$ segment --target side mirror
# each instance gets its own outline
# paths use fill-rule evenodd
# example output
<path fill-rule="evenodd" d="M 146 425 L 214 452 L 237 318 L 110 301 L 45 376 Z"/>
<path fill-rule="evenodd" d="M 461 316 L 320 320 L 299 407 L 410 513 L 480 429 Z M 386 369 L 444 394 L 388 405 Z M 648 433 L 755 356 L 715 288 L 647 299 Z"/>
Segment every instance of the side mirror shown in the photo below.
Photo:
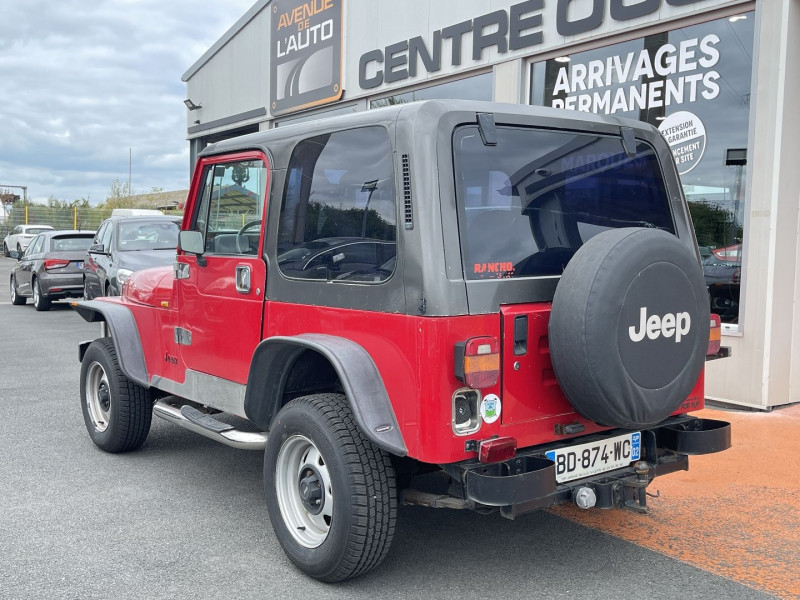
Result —
<path fill-rule="evenodd" d="M 184 230 L 179 232 L 178 241 L 178 249 L 186 253 L 201 256 L 203 255 L 205 250 L 203 236 L 202 232 L 191 230 Z"/>
<path fill-rule="evenodd" d="M 94 244 L 89 247 L 88 252 L 90 254 L 107 254 L 105 251 L 104 245 L 101 243 L 97 243 L 99 244 Z"/>
<path fill-rule="evenodd" d="M 11 258 L 17 260 L 21 260 L 22 255 L 23 254 L 15 250 L 9 252 L 10 259 Z"/>

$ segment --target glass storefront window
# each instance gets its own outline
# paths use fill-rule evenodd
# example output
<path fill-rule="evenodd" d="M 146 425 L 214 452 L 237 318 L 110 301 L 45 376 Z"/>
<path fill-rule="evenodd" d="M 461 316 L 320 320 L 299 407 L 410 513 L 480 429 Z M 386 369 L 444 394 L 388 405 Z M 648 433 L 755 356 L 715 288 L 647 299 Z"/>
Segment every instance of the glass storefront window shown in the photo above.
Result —
<path fill-rule="evenodd" d="M 642 120 L 658 127 L 671 147 L 693 218 L 712 308 L 727 323 L 738 323 L 747 155 L 755 13 L 750 12 L 532 64 L 530 98 L 531 104 L 606 114 Z"/>
<path fill-rule="evenodd" d="M 437 99 L 459 99 L 492 101 L 492 72 L 474 76 L 412 91 L 401 93 L 371 101 L 370 108 L 376 108 L 422 100 Z"/>

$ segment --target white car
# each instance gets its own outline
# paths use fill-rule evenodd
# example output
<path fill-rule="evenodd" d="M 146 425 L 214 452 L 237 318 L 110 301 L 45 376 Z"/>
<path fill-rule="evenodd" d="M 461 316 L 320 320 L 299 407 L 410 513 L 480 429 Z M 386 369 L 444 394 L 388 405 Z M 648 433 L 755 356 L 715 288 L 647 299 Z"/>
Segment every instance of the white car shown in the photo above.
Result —
<path fill-rule="evenodd" d="M 54 228 L 48 225 L 18 225 L 6 236 L 3 242 L 3 253 L 6 257 L 10 256 L 10 252 L 16 250 L 21 255 L 27 248 L 33 238 L 40 233 L 47 230 L 53 230 Z"/>

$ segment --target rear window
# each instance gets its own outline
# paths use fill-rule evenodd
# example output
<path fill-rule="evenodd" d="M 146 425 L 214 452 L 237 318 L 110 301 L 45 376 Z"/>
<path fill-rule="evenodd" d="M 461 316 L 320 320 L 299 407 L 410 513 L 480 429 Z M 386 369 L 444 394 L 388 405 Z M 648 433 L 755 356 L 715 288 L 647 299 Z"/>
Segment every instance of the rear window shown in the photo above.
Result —
<path fill-rule="evenodd" d="M 93 240 L 93 235 L 86 236 L 63 236 L 55 238 L 51 238 L 50 250 L 54 252 L 81 251 L 87 251 Z"/>
<path fill-rule="evenodd" d="M 674 227 L 660 168 L 654 149 L 646 143 L 638 142 L 636 156 L 627 156 L 620 138 L 583 133 L 548 131 L 517 127 L 498 127 L 496 146 L 483 145 L 477 125 L 456 128 L 453 146 L 462 254 L 466 279 L 486 279 L 560 275 L 570 258 L 585 241 L 607 229 L 623 227 L 652 227 L 674 233 Z"/>

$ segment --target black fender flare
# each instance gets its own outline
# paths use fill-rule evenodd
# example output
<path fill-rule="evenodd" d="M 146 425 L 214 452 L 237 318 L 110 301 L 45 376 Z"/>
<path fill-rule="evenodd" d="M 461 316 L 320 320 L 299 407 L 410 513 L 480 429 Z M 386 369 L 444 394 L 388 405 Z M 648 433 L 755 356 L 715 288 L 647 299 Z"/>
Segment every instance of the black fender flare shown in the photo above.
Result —
<path fill-rule="evenodd" d="M 108 327 L 108 331 L 115 346 L 120 367 L 127 378 L 136 383 L 146 388 L 150 387 L 142 345 L 137 325 L 132 313 L 127 307 L 118 303 L 93 300 L 76 302 L 71 305 L 84 320 L 91 323 L 104 321 Z M 79 347 L 79 361 L 82 362 L 86 350 L 91 342 L 82 342 Z"/>
<path fill-rule="evenodd" d="M 368 352 L 360 345 L 350 340 L 336 336 L 321 334 L 304 334 L 290 337 L 280 336 L 271 337 L 262 341 L 255 350 L 250 368 L 244 403 L 246 417 L 266 430 L 281 407 L 284 387 L 291 368 L 303 352 L 310 350 L 317 352 L 328 360 L 338 376 L 353 414 L 360 429 L 367 438 L 381 448 L 394 455 L 405 457 L 407 450 L 388 395 L 379 372 Z"/>

